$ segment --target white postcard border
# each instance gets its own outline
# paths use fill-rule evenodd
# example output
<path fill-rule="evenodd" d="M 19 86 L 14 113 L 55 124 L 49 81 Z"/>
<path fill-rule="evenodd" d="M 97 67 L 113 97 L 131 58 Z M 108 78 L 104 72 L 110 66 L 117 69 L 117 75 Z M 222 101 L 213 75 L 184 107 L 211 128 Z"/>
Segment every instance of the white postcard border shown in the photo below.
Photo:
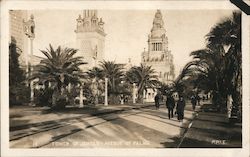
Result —
<path fill-rule="evenodd" d="M 210 10 L 215 9 L 237 9 L 233 4 L 228 1 L 2 1 L 1 4 L 1 129 L 1 152 L 4 157 L 7 156 L 193 156 L 191 157 L 200 156 L 216 156 L 220 157 L 227 156 L 249 156 L 249 86 L 249 48 L 250 42 L 249 38 L 250 34 L 249 29 L 250 29 L 249 18 L 242 12 L 242 42 L 243 74 L 243 133 L 242 144 L 243 148 L 235 148 L 231 149 L 227 148 L 217 149 L 199 149 L 195 148 L 181 149 L 170 148 L 162 149 L 9 149 L 9 114 L 8 101 L 9 103 L 8 92 L 9 89 L 8 84 L 9 77 L 8 72 L 8 52 L 9 32 L 8 28 L 9 24 L 8 14 L 8 10 L 13 9 L 33 10 L 40 9 L 42 10 L 49 9 L 78 10 L 87 9 L 121 9 L 128 10 L 135 9 L 142 10 L 153 9 L 186 10 L 197 10 L 206 9 Z"/>

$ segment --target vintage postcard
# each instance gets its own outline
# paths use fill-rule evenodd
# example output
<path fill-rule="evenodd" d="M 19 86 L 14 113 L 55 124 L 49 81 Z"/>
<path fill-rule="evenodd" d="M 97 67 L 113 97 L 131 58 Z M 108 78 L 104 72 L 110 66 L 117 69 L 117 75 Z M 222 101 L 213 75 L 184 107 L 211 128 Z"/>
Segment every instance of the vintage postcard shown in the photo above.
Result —
<path fill-rule="evenodd" d="M 242 3 L 248 6 L 247 2 L 243 2 L 239 5 L 232 1 L 109 1 L 1 1 L 1 157 L 38 156 L 206 156 L 230 157 L 235 156 L 249 156 L 249 64 L 250 24 L 247 10 L 242 7 Z"/>

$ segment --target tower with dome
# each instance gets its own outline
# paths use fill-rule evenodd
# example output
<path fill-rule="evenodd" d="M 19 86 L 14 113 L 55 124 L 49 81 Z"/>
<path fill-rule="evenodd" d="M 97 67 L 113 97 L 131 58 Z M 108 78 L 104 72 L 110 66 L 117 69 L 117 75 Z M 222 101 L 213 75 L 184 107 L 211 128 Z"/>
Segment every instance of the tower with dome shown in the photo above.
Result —
<path fill-rule="evenodd" d="M 171 52 L 168 47 L 168 38 L 166 34 L 166 30 L 164 27 L 164 23 L 162 14 L 160 10 L 157 10 L 153 21 L 153 26 L 149 35 L 148 36 L 148 49 L 143 52 L 142 54 L 141 61 L 143 65 L 151 66 L 155 71 L 157 73 L 155 73 L 158 77 L 159 81 L 165 84 L 171 84 L 175 77 L 174 69 L 173 56 Z M 144 100 L 148 102 L 154 101 L 154 97 L 157 93 L 158 92 L 152 89 L 148 89 L 144 94 Z"/>
<path fill-rule="evenodd" d="M 173 56 L 171 52 L 168 48 L 168 38 L 166 34 L 166 30 L 164 27 L 164 23 L 161 11 L 157 9 L 153 22 L 153 26 L 149 35 L 148 36 L 148 49 L 143 51 L 142 56 L 142 64 L 149 66 L 150 66 L 155 70 L 160 82 L 167 84 L 171 83 L 174 79 L 175 76 L 174 71 Z"/>

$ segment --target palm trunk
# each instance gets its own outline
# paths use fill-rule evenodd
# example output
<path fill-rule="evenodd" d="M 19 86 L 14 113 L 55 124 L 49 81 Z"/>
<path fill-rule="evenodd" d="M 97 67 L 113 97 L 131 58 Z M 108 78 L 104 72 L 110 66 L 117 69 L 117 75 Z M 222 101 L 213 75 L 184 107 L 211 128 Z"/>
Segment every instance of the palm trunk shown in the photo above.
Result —
<path fill-rule="evenodd" d="M 144 88 L 143 87 L 143 83 L 140 83 L 138 87 L 138 100 L 141 104 L 142 100 L 143 92 Z"/>

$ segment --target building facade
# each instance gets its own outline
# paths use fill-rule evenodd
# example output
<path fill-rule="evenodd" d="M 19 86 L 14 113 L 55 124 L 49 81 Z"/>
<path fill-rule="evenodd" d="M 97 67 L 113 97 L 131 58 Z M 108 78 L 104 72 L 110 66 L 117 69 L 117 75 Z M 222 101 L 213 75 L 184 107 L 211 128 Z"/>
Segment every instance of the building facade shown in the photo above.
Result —
<path fill-rule="evenodd" d="M 149 35 L 148 36 L 148 49 L 143 51 L 142 56 L 142 64 L 149 66 L 151 66 L 153 70 L 154 69 L 156 73 L 154 74 L 158 75 L 158 79 L 163 83 L 168 84 L 172 82 L 174 80 L 175 76 L 174 71 L 173 56 L 171 52 L 168 48 L 168 38 L 166 33 L 166 29 L 164 27 L 164 23 L 161 11 L 157 9 L 153 22 L 153 26 Z M 156 94 L 158 92 L 151 89 L 149 89 L 144 95 L 145 100 L 148 101 L 154 101 L 154 97 Z"/>
<path fill-rule="evenodd" d="M 18 47 L 19 58 L 19 63 L 22 68 L 23 68 L 27 65 L 28 49 L 28 39 L 25 34 L 24 31 L 24 26 L 23 21 L 26 21 L 28 16 L 27 11 L 21 10 L 10 10 L 9 13 L 9 32 L 10 36 L 9 39 L 10 41 L 8 42 L 15 42 L 17 47 Z"/>
<path fill-rule="evenodd" d="M 82 15 L 78 15 L 80 16 L 76 19 L 77 23 L 77 26 L 75 31 L 76 35 L 76 44 L 78 51 L 79 49 L 78 55 L 84 57 L 84 61 L 88 63 L 87 64 L 82 66 L 82 69 L 85 71 L 93 67 L 98 65 L 99 61 L 101 61 L 104 59 L 104 55 L 105 37 L 106 35 L 104 31 L 104 23 L 101 17 L 99 20 L 97 13 L 97 10 L 84 10 Z"/>
<path fill-rule="evenodd" d="M 31 13 L 30 18 L 27 10 L 10 10 L 9 13 L 9 36 L 10 41 L 8 42 L 14 42 L 16 45 L 18 50 L 17 51 L 19 54 L 19 61 L 20 67 L 24 69 L 27 68 L 27 65 L 35 65 L 39 64 L 42 58 L 33 54 L 33 43 L 32 43 L 35 37 L 35 26 L 34 17 Z"/>

